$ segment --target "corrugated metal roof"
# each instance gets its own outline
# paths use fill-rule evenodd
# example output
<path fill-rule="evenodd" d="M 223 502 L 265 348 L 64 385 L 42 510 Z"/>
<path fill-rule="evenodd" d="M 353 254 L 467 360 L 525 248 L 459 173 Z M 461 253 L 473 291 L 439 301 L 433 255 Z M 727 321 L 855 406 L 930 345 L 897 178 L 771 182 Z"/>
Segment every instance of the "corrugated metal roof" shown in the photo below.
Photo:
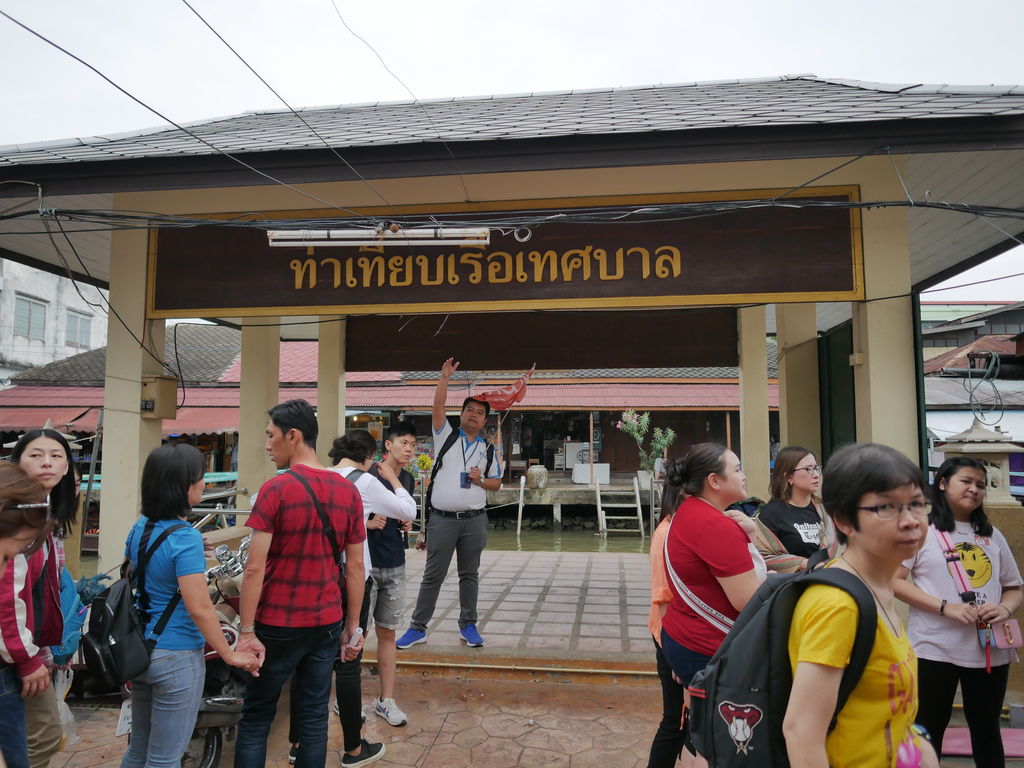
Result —
<path fill-rule="evenodd" d="M 936 356 L 925 361 L 924 366 L 925 375 L 938 373 L 942 368 L 965 368 L 969 367 L 967 355 L 971 353 L 992 352 L 1003 354 L 1013 354 L 1015 350 L 1015 345 L 1010 336 L 999 336 L 990 335 L 980 337 L 962 346 Z"/>
<path fill-rule="evenodd" d="M 381 146 L 438 142 L 468 142 L 760 126 L 824 124 L 1024 114 L 1024 89 L 1020 86 L 967 86 L 871 83 L 851 80 L 826 80 L 808 74 L 787 77 L 464 98 L 435 99 L 418 102 L 386 102 L 301 109 L 304 119 L 333 147 Z M 215 151 L 176 128 L 159 128 L 114 135 L 0 147 L 0 166 L 206 155 Z M 326 149 L 292 113 L 275 109 L 188 124 L 188 130 L 227 152 L 238 153 Z"/>
<path fill-rule="evenodd" d="M 947 377 L 929 376 L 924 378 L 926 407 L 969 408 L 970 398 L 968 387 L 975 388 L 975 398 L 982 406 L 999 406 L 1011 409 L 1024 409 L 1024 381 L 1010 380 L 995 380 L 993 384 L 985 383 L 979 385 L 977 378 L 969 383 L 966 379 Z"/>

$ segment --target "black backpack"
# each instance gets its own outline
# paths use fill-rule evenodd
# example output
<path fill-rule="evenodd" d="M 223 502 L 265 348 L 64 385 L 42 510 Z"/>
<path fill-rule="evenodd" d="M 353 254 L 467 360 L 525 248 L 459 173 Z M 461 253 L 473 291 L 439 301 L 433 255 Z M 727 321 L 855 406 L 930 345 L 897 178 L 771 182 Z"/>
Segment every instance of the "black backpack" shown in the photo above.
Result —
<path fill-rule="evenodd" d="M 152 651 L 181 599 L 180 591 L 176 592 L 162 613 L 150 637 L 146 637 L 145 628 L 148 621 L 148 597 L 145 592 L 145 568 L 155 552 L 171 533 L 188 525 L 180 523 L 168 527 L 148 546 L 156 521 L 149 520 L 144 527 L 138 550 L 137 565 L 133 568 L 127 559 L 121 567 L 121 577 L 91 602 L 88 628 L 82 638 L 82 649 L 87 667 L 107 689 L 127 683 L 143 673 L 148 668 Z"/>
<path fill-rule="evenodd" d="M 790 626 L 797 602 L 807 586 L 825 584 L 848 592 L 858 604 L 858 622 L 849 664 L 842 675 L 836 709 L 828 730 L 834 729 L 838 715 L 863 674 L 873 647 L 877 621 L 877 612 L 872 594 L 860 579 L 845 570 L 834 568 L 821 568 L 809 572 L 791 575 L 772 575 L 759 587 L 706 667 L 695 675 L 687 689 L 691 696 L 689 725 L 692 744 L 712 768 L 786 768 L 790 765 L 782 729 L 792 685 L 791 663 L 788 648 Z"/>
<path fill-rule="evenodd" d="M 427 489 L 425 501 L 425 513 L 428 518 L 432 509 L 431 500 L 435 477 L 442 465 L 443 457 L 459 438 L 460 432 L 459 428 L 453 428 L 453 430 L 448 436 L 437 453 L 431 470 L 430 477 L 431 482 Z M 486 453 L 487 459 L 485 468 L 483 473 L 485 478 L 493 463 L 495 448 L 492 443 L 488 443 Z"/>

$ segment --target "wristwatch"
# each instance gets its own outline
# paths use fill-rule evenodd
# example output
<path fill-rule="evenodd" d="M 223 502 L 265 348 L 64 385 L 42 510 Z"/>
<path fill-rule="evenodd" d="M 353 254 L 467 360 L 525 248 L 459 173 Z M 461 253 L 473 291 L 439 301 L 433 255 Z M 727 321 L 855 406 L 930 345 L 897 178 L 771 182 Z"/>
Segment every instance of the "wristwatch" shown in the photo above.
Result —
<path fill-rule="evenodd" d="M 253 625 L 241 626 L 239 628 L 239 632 L 243 634 L 250 634 L 254 633 L 255 629 L 254 623 Z"/>

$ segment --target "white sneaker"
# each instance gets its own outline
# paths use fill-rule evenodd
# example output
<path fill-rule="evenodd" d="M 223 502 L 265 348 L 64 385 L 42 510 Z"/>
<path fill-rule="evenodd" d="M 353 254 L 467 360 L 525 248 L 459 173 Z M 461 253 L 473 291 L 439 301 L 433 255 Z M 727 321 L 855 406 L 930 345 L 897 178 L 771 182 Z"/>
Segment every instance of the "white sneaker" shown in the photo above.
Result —
<path fill-rule="evenodd" d="M 375 713 L 386 720 L 391 726 L 404 726 L 407 722 L 407 718 L 404 712 L 400 710 L 393 698 L 382 699 L 378 698 L 375 702 Z"/>
<path fill-rule="evenodd" d="M 339 706 L 336 699 L 333 703 L 332 708 L 333 713 L 340 716 L 340 711 Z M 366 717 L 365 709 L 361 709 L 361 723 L 365 723 Z"/>

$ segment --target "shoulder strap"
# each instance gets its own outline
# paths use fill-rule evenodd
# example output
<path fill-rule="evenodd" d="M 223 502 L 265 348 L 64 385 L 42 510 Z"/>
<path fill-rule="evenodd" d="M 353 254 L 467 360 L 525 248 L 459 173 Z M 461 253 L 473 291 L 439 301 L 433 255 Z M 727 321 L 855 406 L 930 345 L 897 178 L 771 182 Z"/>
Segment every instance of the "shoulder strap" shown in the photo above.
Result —
<path fill-rule="evenodd" d="M 724 635 L 728 633 L 735 621 L 707 604 L 687 587 L 674 570 L 669 555 L 669 542 L 671 535 L 671 528 L 678 516 L 674 516 L 668 534 L 665 538 L 664 551 L 664 558 L 666 571 L 670 581 L 682 600 L 689 606 L 692 611 L 702 618 L 715 629 Z"/>
<path fill-rule="evenodd" d="M 344 477 L 354 484 L 358 478 L 367 473 L 363 470 L 359 469 L 354 469 Z"/>
<path fill-rule="evenodd" d="M 940 545 L 947 568 L 961 598 L 965 602 L 973 602 L 976 598 L 976 594 L 972 588 L 971 583 L 964 570 L 960 555 L 947 532 L 938 530 L 933 524 L 929 529 L 934 532 L 939 540 Z"/>
<path fill-rule="evenodd" d="M 424 504 L 424 527 L 429 517 L 432 507 L 432 494 L 434 487 L 434 480 L 442 464 L 443 457 L 459 438 L 461 430 L 453 428 L 438 451 L 431 469 L 430 478 L 431 481 L 426 490 L 426 494 Z"/>
<path fill-rule="evenodd" d="M 836 710 L 830 722 L 829 731 L 835 728 L 838 716 L 861 678 L 869 660 L 873 647 L 877 624 L 877 611 L 874 598 L 864 583 L 855 575 L 839 568 L 819 568 L 799 578 L 806 584 L 823 584 L 841 589 L 851 595 L 856 602 L 858 611 L 858 621 L 849 663 L 843 673 L 839 688 Z"/>
<path fill-rule="evenodd" d="M 324 511 L 320 502 L 307 480 L 298 473 L 291 469 L 286 472 L 294 477 L 304 486 L 313 502 L 316 511 L 321 521 L 324 535 L 326 536 L 330 545 L 336 564 L 341 568 L 342 559 L 339 545 L 338 545 L 336 532 L 328 517 Z"/>
<path fill-rule="evenodd" d="M 445 440 L 435 458 L 430 477 L 432 481 L 442 465 L 443 457 L 459 438 L 460 433 L 458 429 L 453 428 L 452 431 Z"/>
<path fill-rule="evenodd" d="M 144 596 L 145 568 L 157 550 L 172 533 L 179 529 L 189 527 L 184 523 L 177 523 L 165 529 L 148 549 L 144 547 L 155 524 L 152 520 L 147 525 L 140 543 L 136 571 L 138 575 L 138 589 L 141 600 Z M 182 597 L 179 587 L 171 598 L 154 627 L 149 642 L 154 646 L 165 628 Z M 146 595 L 144 607 L 148 614 L 148 597 Z"/>

